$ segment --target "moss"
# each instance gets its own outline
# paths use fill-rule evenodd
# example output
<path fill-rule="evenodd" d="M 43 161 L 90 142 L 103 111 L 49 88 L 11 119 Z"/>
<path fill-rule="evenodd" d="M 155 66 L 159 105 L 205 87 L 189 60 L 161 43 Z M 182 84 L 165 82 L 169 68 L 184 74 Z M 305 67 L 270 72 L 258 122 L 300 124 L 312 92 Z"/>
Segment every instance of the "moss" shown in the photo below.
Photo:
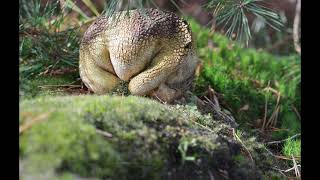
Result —
<path fill-rule="evenodd" d="M 20 103 L 21 115 L 21 125 L 47 112 L 49 117 L 35 124 L 20 135 L 20 158 L 28 168 L 21 176 L 27 174 L 32 166 L 34 170 L 40 172 L 44 170 L 52 169 L 57 176 L 66 173 L 74 174 L 85 177 L 128 179 L 148 179 L 203 178 L 209 178 L 208 170 L 216 177 L 220 177 L 218 169 L 228 171 L 230 178 L 256 176 L 261 176 L 260 171 L 248 161 L 240 165 L 245 168 L 239 171 L 239 164 L 233 162 L 233 157 L 241 154 L 241 145 L 231 136 L 229 126 L 213 120 L 208 116 L 202 115 L 189 106 L 167 106 L 146 98 L 137 97 L 101 96 L 75 96 L 71 97 L 65 96 L 57 97 L 42 96 L 29 100 L 24 100 Z M 259 146 L 250 143 L 250 138 L 242 137 L 244 142 L 252 151 Z M 112 137 L 106 138 L 97 133 L 96 129 L 111 133 Z"/>
<path fill-rule="evenodd" d="M 270 117 L 276 105 L 277 96 L 264 90 L 268 85 L 272 88 L 281 93 L 280 108 L 277 127 L 285 129 L 289 129 L 289 131 L 276 132 L 273 136 L 279 138 L 285 138 L 289 136 L 300 132 L 300 122 L 297 115 L 293 111 L 292 107 L 295 107 L 300 113 L 300 101 L 301 97 L 300 92 L 300 57 L 296 55 L 286 56 L 274 56 L 268 53 L 250 48 L 245 48 L 236 43 L 229 40 L 224 36 L 217 33 L 210 33 L 210 30 L 199 25 L 192 20 L 190 20 L 191 27 L 195 34 L 197 41 L 198 55 L 202 60 L 203 68 L 195 82 L 196 86 L 194 92 L 198 95 L 202 95 L 209 85 L 221 94 L 221 101 L 226 108 L 230 109 L 240 125 L 244 126 L 248 123 L 253 123 L 259 119 L 263 119 L 265 102 L 268 95 L 268 117 Z M 245 105 L 250 105 L 247 111 L 238 111 Z M 248 129 L 248 127 L 243 128 Z"/>
<path fill-rule="evenodd" d="M 76 172 L 80 175 L 85 176 L 89 176 L 93 174 L 97 174 L 100 176 L 109 176 L 112 174 L 121 172 L 120 163 L 120 158 L 110 146 L 108 142 L 96 135 L 95 130 L 92 126 L 82 123 L 73 117 L 64 112 L 52 112 L 46 121 L 46 122 L 39 123 L 26 132 L 24 135 L 20 137 L 20 156 L 28 159 L 28 164 L 27 166 L 41 169 L 56 168 L 59 170 L 68 169 L 72 172 Z"/>
<path fill-rule="evenodd" d="M 247 158 L 244 156 L 240 154 L 235 156 L 234 155 L 233 159 L 235 162 L 236 163 L 240 165 L 240 166 L 245 163 L 247 163 Z"/>
<path fill-rule="evenodd" d="M 301 155 L 301 140 L 288 140 L 284 145 L 283 151 L 284 155 L 285 155 L 289 157 L 293 156 L 296 157 L 300 157 Z"/>

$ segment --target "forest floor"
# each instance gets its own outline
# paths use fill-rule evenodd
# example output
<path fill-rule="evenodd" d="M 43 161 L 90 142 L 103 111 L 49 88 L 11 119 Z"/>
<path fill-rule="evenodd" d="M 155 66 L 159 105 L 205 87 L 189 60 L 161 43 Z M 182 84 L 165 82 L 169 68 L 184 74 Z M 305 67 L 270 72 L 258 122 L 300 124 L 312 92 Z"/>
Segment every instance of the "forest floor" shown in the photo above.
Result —
<path fill-rule="evenodd" d="M 162 103 L 148 98 L 132 96 L 126 91 L 121 90 L 108 95 L 98 96 L 88 92 L 81 82 L 77 68 L 79 36 L 73 31 L 50 32 L 36 31 L 31 28 L 20 29 L 20 114 L 19 125 L 20 141 L 19 145 L 20 175 L 22 179 L 175 179 L 281 179 L 298 178 L 300 174 L 300 123 L 300 57 L 296 54 L 278 57 L 262 51 L 244 48 L 221 35 L 212 33 L 192 20 L 188 20 L 197 39 L 197 52 L 202 62 L 197 71 L 193 89 L 186 93 L 185 97 L 171 105 Z"/>

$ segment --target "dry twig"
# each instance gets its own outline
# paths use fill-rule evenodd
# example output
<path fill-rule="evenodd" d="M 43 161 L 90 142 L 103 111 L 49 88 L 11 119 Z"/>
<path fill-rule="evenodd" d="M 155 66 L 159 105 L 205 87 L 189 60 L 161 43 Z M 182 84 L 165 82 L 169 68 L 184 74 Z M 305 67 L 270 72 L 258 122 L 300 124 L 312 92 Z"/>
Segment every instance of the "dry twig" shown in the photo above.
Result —
<path fill-rule="evenodd" d="M 278 144 L 289 140 L 297 137 L 301 135 L 300 133 L 296 134 L 295 135 L 283 140 L 269 142 L 265 144 L 271 145 L 269 144 Z"/>
<path fill-rule="evenodd" d="M 290 171 L 295 169 L 295 167 L 291 167 L 293 168 L 290 168 L 286 170 L 281 170 L 285 172 L 290 172 Z M 297 165 L 297 167 L 301 167 L 301 165 Z"/>
<path fill-rule="evenodd" d="M 208 175 L 209 173 L 210 180 L 214 180 L 214 176 L 212 174 L 210 170 L 208 170 Z"/>
<path fill-rule="evenodd" d="M 295 173 L 296 177 L 300 177 L 300 172 L 298 168 L 297 164 L 294 157 L 293 156 L 292 154 L 292 159 L 294 166 Z"/>
<path fill-rule="evenodd" d="M 96 132 L 101 135 L 107 138 L 112 138 L 112 134 L 108 132 L 97 129 L 96 128 Z"/>
<path fill-rule="evenodd" d="M 245 149 L 247 152 L 253 164 L 255 164 L 254 160 L 250 152 L 247 147 L 246 147 L 242 141 L 238 136 L 236 133 L 234 128 L 232 128 L 233 134 L 235 138 L 236 136 L 236 138 L 241 144 Z"/>
<path fill-rule="evenodd" d="M 284 156 L 274 155 L 271 151 L 266 148 L 264 148 L 270 155 L 276 158 L 284 160 L 292 160 L 292 158 Z M 302 158 L 300 157 L 294 157 L 295 159 L 299 160 Z"/>
<path fill-rule="evenodd" d="M 19 134 L 20 134 L 30 128 L 35 124 L 42 121 L 43 120 L 47 119 L 47 118 L 51 112 L 46 112 L 48 113 L 44 113 L 39 115 L 31 120 L 26 122 L 19 127 Z"/>
<path fill-rule="evenodd" d="M 264 90 L 265 91 L 270 91 L 276 94 L 277 96 L 277 102 L 275 106 L 275 108 L 272 114 L 268 120 L 267 119 L 267 110 L 268 98 L 266 98 L 265 105 L 265 111 L 264 115 L 263 122 L 261 129 L 263 131 L 272 127 L 275 127 L 277 122 L 279 112 L 280 108 L 279 101 L 280 103 L 281 94 L 280 92 L 274 89 L 269 86 L 270 85 L 270 81 L 269 80 L 268 85 Z"/>
<path fill-rule="evenodd" d="M 207 100 L 202 102 L 204 102 L 204 103 L 209 105 L 211 108 L 211 112 L 212 112 L 214 117 L 217 119 L 222 120 L 234 126 L 235 127 L 239 126 L 238 125 L 235 120 L 232 116 L 227 114 L 221 110 L 220 106 L 219 106 L 210 100 L 208 97 L 204 96 L 204 98 Z M 219 102 L 217 101 L 216 101 L 217 103 Z"/>
<path fill-rule="evenodd" d="M 296 114 L 300 121 L 301 121 L 301 117 L 300 114 L 297 109 L 293 106 L 292 107 L 292 108 Z"/>
<path fill-rule="evenodd" d="M 47 85 L 37 86 L 40 88 L 47 88 L 62 87 L 66 87 L 77 88 L 82 86 L 80 85 L 74 85 L 68 84 L 66 85 Z"/>
<path fill-rule="evenodd" d="M 193 120 L 191 121 L 193 122 L 197 125 L 213 133 L 215 133 L 213 130 L 208 127 L 201 124 Z"/>

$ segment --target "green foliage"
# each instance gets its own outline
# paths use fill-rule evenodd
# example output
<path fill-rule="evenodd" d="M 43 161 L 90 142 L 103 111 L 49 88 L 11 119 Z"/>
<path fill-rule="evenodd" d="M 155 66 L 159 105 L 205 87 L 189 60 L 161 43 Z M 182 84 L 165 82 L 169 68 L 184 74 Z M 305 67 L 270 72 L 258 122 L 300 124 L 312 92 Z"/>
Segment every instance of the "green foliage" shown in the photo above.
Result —
<path fill-rule="evenodd" d="M 216 26 L 223 25 L 223 29 L 227 28 L 226 29 L 226 35 L 230 38 L 235 35 L 239 41 L 247 43 L 251 37 L 250 27 L 248 23 L 247 17 L 249 13 L 261 19 L 267 24 L 273 28 L 280 31 L 279 28 L 283 26 L 279 15 L 274 12 L 273 10 L 266 7 L 262 4 L 262 0 L 241 0 L 237 1 L 229 0 L 211 0 L 207 3 L 206 7 L 212 10 L 216 18 Z"/>
<path fill-rule="evenodd" d="M 45 25 L 50 25 L 55 26 L 59 24 L 59 21 L 49 22 L 48 24 L 48 19 L 50 19 L 54 16 L 60 15 L 59 14 L 59 1 L 49 2 L 48 0 L 47 2 L 44 6 L 41 4 L 41 0 L 19 0 L 19 21 L 20 27 L 19 25 L 19 30 L 21 30 L 25 28 L 32 28 L 30 27 L 37 28 L 42 27 Z"/>
<path fill-rule="evenodd" d="M 191 21 L 191 27 L 194 32 L 197 43 L 199 57 L 202 59 L 203 69 L 199 77 L 197 78 L 195 92 L 199 94 L 203 93 L 209 85 L 222 94 L 223 104 L 232 111 L 238 121 L 244 123 L 250 122 L 253 123 L 259 119 L 264 119 L 266 97 L 268 101 L 267 108 L 268 110 L 267 117 L 270 117 L 276 106 L 277 97 L 275 94 L 265 90 L 268 86 L 280 92 L 281 96 L 279 104 L 280 107 L 278 119 L 278 126 L 285 129 L 289 129 L 289 131 L 281 131 L 274 133 L 275 137 L 281 138 L 300 132 L 300 122 L 297 115 L 293 109 L 294 106 L 300 113 L 300 86 L 301 82 L 300 75 L 300 57 L 295 55 L 280 57 L 273 56 L 263 51 L 258 52 L 253 49 L 244 49 L 236 43 L 228 40 L 223 36 L 217 33 L 213 34 L 207 29 L 199 26 L 198 24 Z M 250 108 L 246 111 L 239 111 L 246 103 Z"/>
<path fill-rule="evenodd" d="M 30 1 L 20 0 L 19 27 L 19 54 L 20 76 L 27 78 L 60 68 L 78 68 L 78 59 L 79 43 L 80 39 L 78 30 L 80 29 L 71 27 L 64 30 L 60 29 L 65 20 L 63 15 L 59 10 L 59 1 L 54 1 L 54 3 L 47 3 L 43 8 L 41 5 L 40 0 L 34 0 Z"/>
<path fill-rule="evenodd" d="M 52 33 L 44 31 L 39 32 L 39 34 L 34 36 L 27 36 L 22 39 L 20 45 L 20 75 L 28 78 L 31 76 L 38 75 L 46 71 L 55 69 L 64 68 L 77 68 L 78 64 L 79 38 L 76 31 L 74 29 L 70 29 L 62 32 L 56 32 Z"/>
<path fill-rule="evenodd" d="M 283 151 L 284 155 L 288 156 L 289 157 L 293 156 L 296 157 L 300 157 L 301 155 L 301 141 L 300 139 L 298 140 L 290 140 L 286 141 L 286 143 L 284 145 Z"/>

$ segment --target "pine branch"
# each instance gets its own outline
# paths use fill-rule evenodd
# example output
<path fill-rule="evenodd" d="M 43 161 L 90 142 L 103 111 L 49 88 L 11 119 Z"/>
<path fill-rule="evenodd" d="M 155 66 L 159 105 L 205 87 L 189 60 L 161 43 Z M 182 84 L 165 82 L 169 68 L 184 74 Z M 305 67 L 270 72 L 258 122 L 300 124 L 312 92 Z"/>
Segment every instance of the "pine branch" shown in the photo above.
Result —
<path fill-rule="evenodd" d="M 271 9 L 266 7 L 262 5 L 262 0 L 236 0 L 238 1 L 230 0 L 210 0 L 206 5 L 207 8 L 213 12 L 214 17 L 216 17 L 217 25 L 218 26 L 223 24 L 222 30 L 226 28 L 226 35 L 230 38 L 236 37 L 237 41 L 244 42 L 248 45 L 248 41 L 249 41 L 251 37 L 251 33 L 249 25 L 247 15 L 251 14 L 261 19 L 268 25 L 274 29 L 279 31 L 283 25 L 280 19 L 280 16 Z"/>

